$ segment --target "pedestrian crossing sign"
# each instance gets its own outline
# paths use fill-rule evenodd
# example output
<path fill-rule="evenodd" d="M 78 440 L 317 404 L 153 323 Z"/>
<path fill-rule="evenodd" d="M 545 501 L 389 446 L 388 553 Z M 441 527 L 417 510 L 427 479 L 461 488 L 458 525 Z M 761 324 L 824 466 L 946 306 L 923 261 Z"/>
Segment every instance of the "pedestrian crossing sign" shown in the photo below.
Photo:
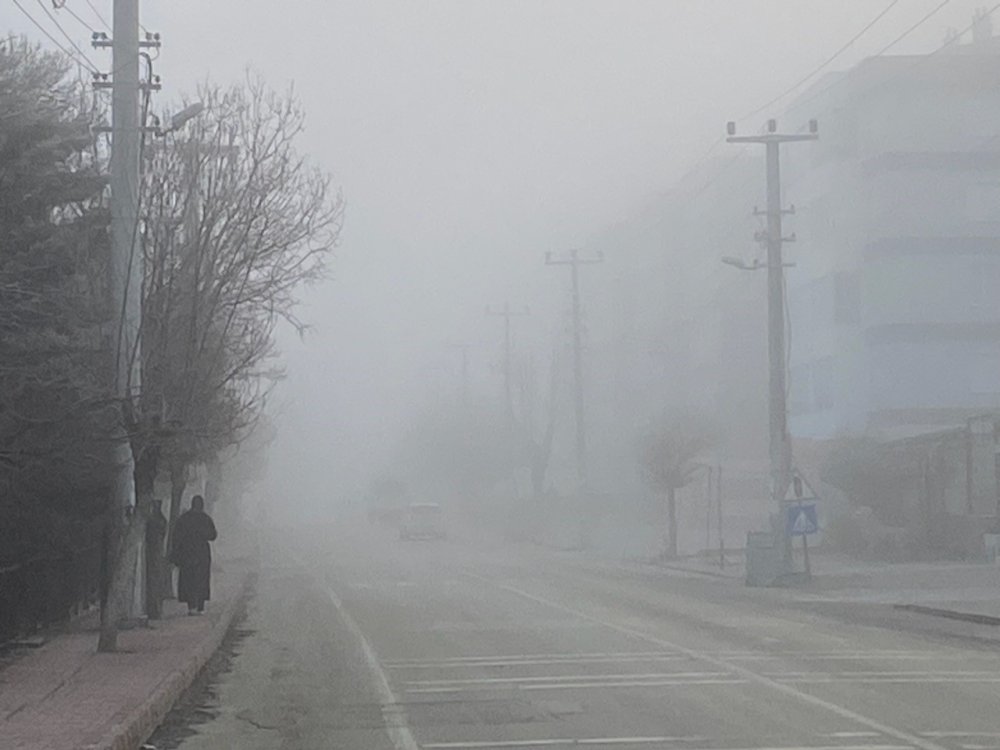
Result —
<path fill-rule="evenodd" d="M 786 510 L 786 536 L 803 536 L 818 533 L 818 521 L 815 503 L 803 503 L 788 506 Z"/>

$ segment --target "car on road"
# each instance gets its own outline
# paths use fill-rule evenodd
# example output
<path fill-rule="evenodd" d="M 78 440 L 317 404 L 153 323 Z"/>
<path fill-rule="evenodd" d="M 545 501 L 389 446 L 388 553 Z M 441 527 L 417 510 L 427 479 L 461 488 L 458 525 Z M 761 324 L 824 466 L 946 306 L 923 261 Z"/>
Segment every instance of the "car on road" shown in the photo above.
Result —
<path fill-rule="evenodd" d="M 426 539 L 446 539 L 446 534 L 444 527 L 442 509 L 438 503 L 412 503 L 406 509 L 399 530 L 399 535 L 401 540 Z"/>

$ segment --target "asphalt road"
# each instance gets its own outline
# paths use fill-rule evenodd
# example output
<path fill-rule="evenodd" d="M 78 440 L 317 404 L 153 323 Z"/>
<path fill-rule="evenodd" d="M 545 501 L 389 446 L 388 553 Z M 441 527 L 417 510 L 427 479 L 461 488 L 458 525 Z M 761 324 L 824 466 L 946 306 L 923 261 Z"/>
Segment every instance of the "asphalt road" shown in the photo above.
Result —
<path fill-rule="evenodd" d="M 722 581 L 580 561 L 578 555 L 514 546 L 461 535 L 442 542 L 400 542 L 390 531 L 361 527 L 341 530 L 315 529 L 276 546 L 267 556 L 240 644 L 183 731 L 159 740 L 160 748 L 349 748 L 353 750 L 499 748 L 554 748 L 719 750 L 1000 750 L 1000 651 L 979 644 L 877 627 L 868 615 L 860 621 Z"/>

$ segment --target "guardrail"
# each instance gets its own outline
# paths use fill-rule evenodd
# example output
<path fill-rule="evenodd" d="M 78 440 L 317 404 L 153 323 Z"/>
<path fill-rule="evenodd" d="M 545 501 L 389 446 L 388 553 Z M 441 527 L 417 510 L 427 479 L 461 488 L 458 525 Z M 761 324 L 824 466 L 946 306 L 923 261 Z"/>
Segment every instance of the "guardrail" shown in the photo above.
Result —
<path fill-rule="evenodd" d="M 29 635 L 42 628 L 66 621 L 98 602 L 101 576 L 101 545 L 96 543 L 87 546 L 52 555 L 43 555 L 0 567 L 0 644 Z"/>

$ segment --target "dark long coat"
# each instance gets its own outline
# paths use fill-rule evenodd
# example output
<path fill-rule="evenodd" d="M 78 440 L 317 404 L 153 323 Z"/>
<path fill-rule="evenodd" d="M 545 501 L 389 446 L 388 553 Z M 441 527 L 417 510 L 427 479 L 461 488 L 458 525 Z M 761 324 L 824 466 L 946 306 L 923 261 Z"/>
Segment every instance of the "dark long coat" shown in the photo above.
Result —
<path fill-rule="evenodd" d="M 212 518 L 202 511 L 190 509 L 177 518 L 173 537 L 171 559 L 179 568 L 178 591 L 178 600 L 191 605 L 196 606 L 210 598 L 211 547 L 209 543 L 217 538 L 217 532 Z"/>

